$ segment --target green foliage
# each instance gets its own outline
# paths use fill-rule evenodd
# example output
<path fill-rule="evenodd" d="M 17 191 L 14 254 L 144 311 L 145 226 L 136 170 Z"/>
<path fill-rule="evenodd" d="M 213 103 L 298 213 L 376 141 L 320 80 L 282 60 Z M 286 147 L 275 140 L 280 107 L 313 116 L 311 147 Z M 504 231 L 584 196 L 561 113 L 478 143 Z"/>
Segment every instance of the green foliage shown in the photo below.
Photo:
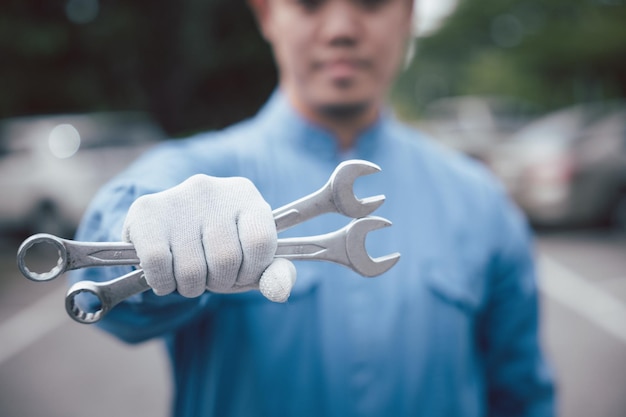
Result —
<path fill-rule="evenodd" d="M 427 38 L 420 39 L 417 52 L 411 65 L 398 79 L 393 96 L 403 117 L 414 119 L 429 102 L 445 96 L 476 94 L 509 96 L 536 103 L 541 108 L 547 110 L 582 101 L 626 97 L 626 0 L 461 0 L 457 9 L 440 30 Z"/>
<path fill-rule="evenodd" d="M 0 118 L 25 114 L 111 110 L 143 110 L 151 112 L 170 134 L 179 135 L 200 129 L 222 127 L 254 113 L 275 86 L 276 75 L 269 48 L 261 38 L 244 0 L 133 0 L 7 0 L 0 3 Z M 626 88 L 626 0 L 460 0 L 459 7 L 439 31 L 427 38 L 419 39 L 414 61 L 398 80 L 392 96 L 402 116 L 414 118 L 426 104 L 439 97 L 463 94 L 491 94 L 511 96 L 534 102 L 546 109 L 584 100 L 624 97 Z M 84 10 L 94 4 L 100 7 L 94 19 L 70 20 L 69 6 Z"/>
<path fill-rule="evenodd" d="M 276 76 L 269 48 L 259 35 L 251 13 L 244 0 L 185 0 L 175 1 L 153 0 L 118 1 L 112 0 L 13 0 L 0 2 L 0 96 L 0 117 L 28 114 L 112 110 L 142 110 L 151 112 L 170 134 L 177 135 L 201 129 L 224 126 L 254 113 L 275 86 Z M 70 5 L 83 12 L 93 5 L 99 7 L 95 19 L 71 20 Z"/>

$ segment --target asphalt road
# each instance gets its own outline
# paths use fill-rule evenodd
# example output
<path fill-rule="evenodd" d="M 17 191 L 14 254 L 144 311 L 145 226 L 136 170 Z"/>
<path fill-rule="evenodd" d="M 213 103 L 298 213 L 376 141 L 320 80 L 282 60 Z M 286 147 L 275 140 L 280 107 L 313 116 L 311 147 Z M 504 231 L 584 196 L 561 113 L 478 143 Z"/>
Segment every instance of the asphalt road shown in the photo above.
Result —
<path fill-rule="evenodd" d="M 543 311 L 542 315 L 544 343 L 553 363 L 559 385 L 560 417 L 626 417 L 626 235 L 601 230 L 543 233 L 538 240 L 538 261 L 543 301 Z"/>
<path fill-rule="evenodd" d="M 22 278 L 15 265 L 15 252 L 19 242 L 0 238 L 0 387 L 0 417 L 99 417 L 148 415 L 154 417 L 168 416 L 171 389 L 167 364 L 162 346 L 157 342 L 134 346 L 125 345 L 89 326 L 77 324 L 66 316 L 63 305 L 64 282 L 34 283 Z M 626 417 L 626 236 L 604 230 L 540 233 L 537 238 L 538 260 L 542 293 L 542 321 L 543 343 L 553 363 L 559 386 L 559 417 Z"/>

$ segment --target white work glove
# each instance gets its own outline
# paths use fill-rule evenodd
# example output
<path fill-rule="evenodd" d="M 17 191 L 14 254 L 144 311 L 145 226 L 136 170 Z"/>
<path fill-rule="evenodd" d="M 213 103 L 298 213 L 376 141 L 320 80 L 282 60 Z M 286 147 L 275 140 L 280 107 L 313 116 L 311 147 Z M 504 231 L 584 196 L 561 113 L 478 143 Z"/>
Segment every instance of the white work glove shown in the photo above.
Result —
<path fill-rule="evenodd" d="M 295 282 L 296 272 L 293 263 L 285 259 L 274 258 L 277 245 L 277 233 L 270 206 L 264 200 L 252 182 L 244 178 L 220 178 L 203 175 L 194 175 L 179 185 L 165 191 L 140 197 L 131 205 L 123 226 L 122 239 L 134 245 L 147 282 L 157 295 L 166 295 L 176 290 L 185 297 L 197 297 L 207 290 L 217 293 L 234 293 L 258 288 L 268 300 L 279 302 L 286 301 Z"/>

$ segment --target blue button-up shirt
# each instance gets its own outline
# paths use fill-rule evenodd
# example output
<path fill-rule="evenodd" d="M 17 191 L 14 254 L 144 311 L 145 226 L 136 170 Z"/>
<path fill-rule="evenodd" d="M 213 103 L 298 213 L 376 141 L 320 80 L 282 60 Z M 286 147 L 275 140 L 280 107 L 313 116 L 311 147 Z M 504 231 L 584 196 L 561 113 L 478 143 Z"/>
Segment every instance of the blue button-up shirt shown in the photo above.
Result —
<path fill-rule="evenodd" d="M 528 227 L 496 181 L 478 163 L 443 149 L 387 114 L 361 134 L 352 150 L 342 153 L 330 133 L 300 117 L 278 91 L 255 117 L 230 128 L 160 145 L 99 191 L 76 236 L 82 240 L 119 241 L 125 213 L 137 196 L 167 189 L 198 173 L 220 176 L 243 176 L 251 179 L 274 209 L 320 188 L 338 163 L 351 157 L 378 163 L 383 172 L 358 179 L 355 188 L 359 198 L 385 193 L 387 200 L 374 214 L 390 219 L 394 226 L 370 233 L 366 247 L 373 257 L 398 251 L 403 255 L 395 267 L 377 278 L 364 278 L 343 266 L 318 262 L 297 262 L 298 279 L 288 302 L 281 305 L 267 301 L 256 291 L 235 295 L 206 294 L 191 300 L 176 294 L 159 297 L 148 291 L 119 305 L 98 325 L 129 343 L 157 337 L 166 340 L 172 363 L 175 385 L 174 416 L 316 416 L 419 416 L 436 417 L 469 416 L 553 416 L 553 384 L 539 345 L 537 291 Z M 343 216 L 326 214 L 283 233 L 279 237 L 312 235 L 333 231 L 350 221 Z M 71 279 L 109 280 L 125 272 L 121 267 L 77 271 Z"/>

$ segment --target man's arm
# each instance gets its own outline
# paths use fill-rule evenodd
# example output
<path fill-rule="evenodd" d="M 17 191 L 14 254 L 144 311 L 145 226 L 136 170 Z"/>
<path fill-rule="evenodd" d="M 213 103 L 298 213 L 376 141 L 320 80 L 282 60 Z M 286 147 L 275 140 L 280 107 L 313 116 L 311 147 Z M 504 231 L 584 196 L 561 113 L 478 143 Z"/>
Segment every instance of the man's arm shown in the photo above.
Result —
<path fill-rule="evenodd" d="M 491 219 L 497 231 L 498 241 L 495 258 L 491 267 L 489 287 L 489 301 L 481 323 L 480 341 L 486 355 L 489 411 L 489 416 L 505 416 L 546 417 L 555 415 L 554 389 L 551 371 L 542 353 L 539 328 L 539 304 L 535 269 L 529 228 L 517 209 L 511 206 L 507 198 L 503 197 L 505 209 Z"/>
<path fill-rule="evenodd" d="M 232 170 L 218 177 L 208 175 L 208 166 L 218 171 L 220 161 L 212 163 L 206 158 L 198 158 L 190 144 L 200 144 L 196 142 L 170 142 L 151 151 L 100 191 L 90 206 L 77 233 L 77 240 L 94 241 L 125 241 L 133 243 L 149 286 L 153 289 L 121 303 L 105 316 L 99 326 L 130 342 L 138 342 L 173 330 L 215 305 L 213 293 L 227 294 L 261 289 L 261 293 L 274 302 L 285 302 L 295 281 L 295 268 L 290 261 L 274 258 L 277 241 L 276 229 L 271 209 L 252 182 L 244 178 L 225 177 L 235 174 Z M 75 272 L 70 280 L 107 281 L 129 272 L 130 268 L 99 268 Z M 223 160 L 216 152 L 212 157 Z M 84 297 L 76 302 L 85 303 Z"/>
<path fill-rule="evenodd" d="M 186 298 L 176 294 L 161 297 L 156 295 L 151 291 L 147 291 L 119 304 L 104 317 L 97 325 L 128 343 L 140 342 L 173 330 L 207 309 L 209 305 L 209 294 L 196 298 Z M 99 192 L 85 215 L 76 235 L 76 240 L 89 241 L 119 241 L 124 220 L 129 207 L 136 198 L 147 191 L 131 181 L 116 181 L 106 186 Z M 72 283 L 82 280 L 107 281 L 118 277 L 130 271 L 132 267 L 109 267 L 105 268 L 94 268 L 72 271 L 69 278 Z"/>

